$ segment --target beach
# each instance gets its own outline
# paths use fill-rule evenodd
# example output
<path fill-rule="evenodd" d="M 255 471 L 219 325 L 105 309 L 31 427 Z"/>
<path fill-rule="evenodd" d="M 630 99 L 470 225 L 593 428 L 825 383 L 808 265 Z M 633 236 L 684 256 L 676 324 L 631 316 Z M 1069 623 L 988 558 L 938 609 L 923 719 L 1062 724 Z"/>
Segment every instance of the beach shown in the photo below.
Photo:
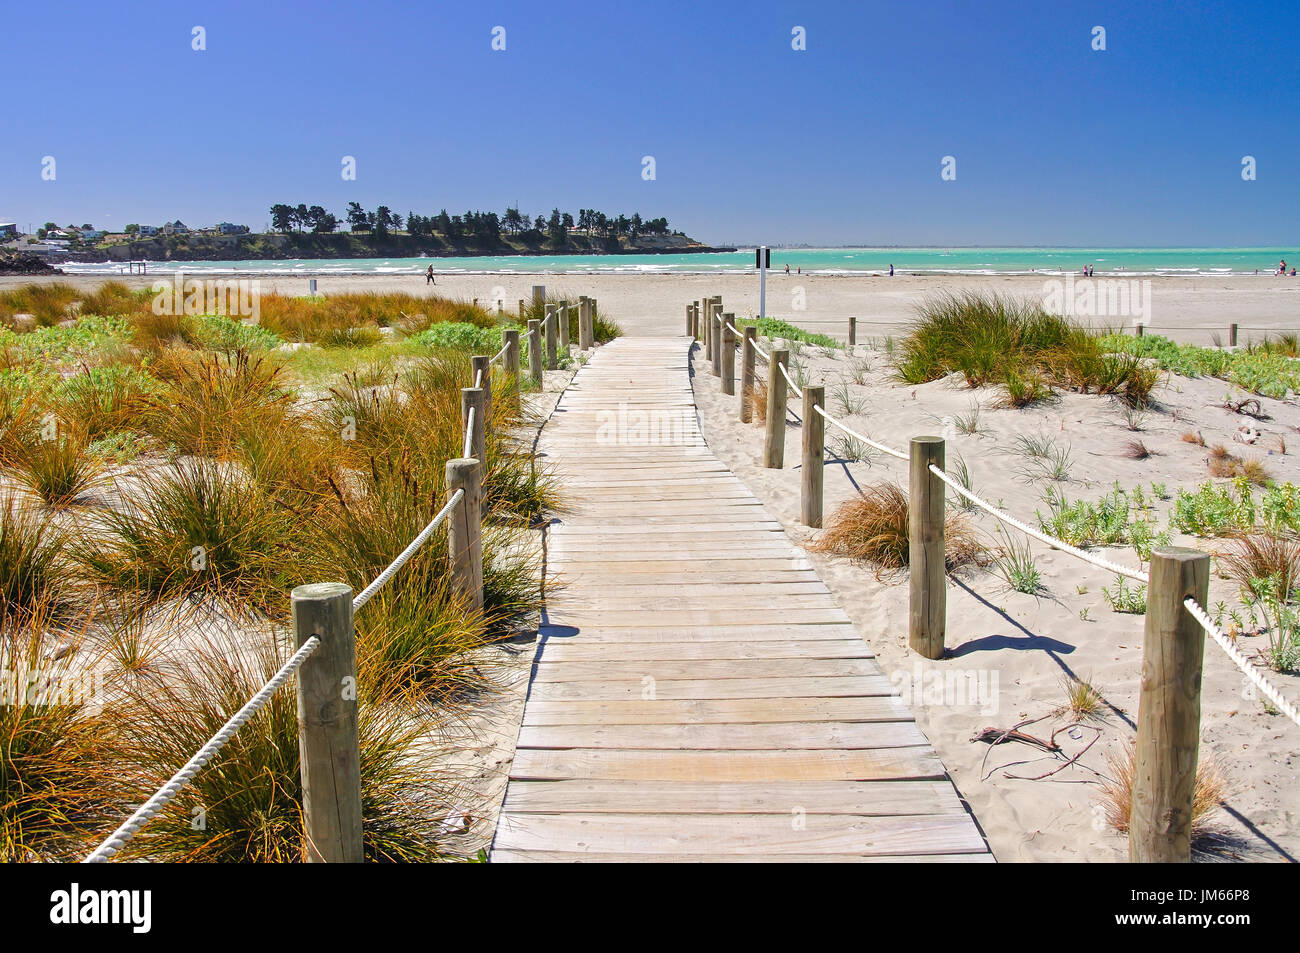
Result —
<path fill-rule="evenodd" d="M 322 275 L 316 278 L 318 294 L 349 292 L 407 292 L 473 300 L 493 308 L 499 299 L 508 314 L 517 310 L 519 299 L 530 299 L 533 285 L 545 284 L 549 296 L 594 295 L 617 319 L 628 335 L 678 334 L 684 327 L 684 304 L 707 295 L 723 295 L 724 309 L 745 318 L 759 313 L 758 274 L 635 274 L 631 275 L 478 273 L 438 275 L 436 285 L 426 285 L 423 275 Z M 807 330 L 847 338 L 848 316 L 857 316 L 860 342 L 874 335 L 897 334 L 911 321 L 916 306 L 931 295 L 989 291 L 1002 295 L 1044 300 L 1058 284 L 1063 292 L 1070 280 L 1081 291 L 1084 279 L 1063 274 L 987 276 L 925 275 L 805 275 L 768 272 L 766 313 L 792 322 Z M 1237 324 L 1243 337 L 1272 330 L 1300 330 L 1300 278 L 1264 276 L 1137 277 L 1099 273 L 1093 282 L 1150 282 L 1138 288 L 1146 313 L 1141 317 L 1147 329 L 1185 343 L 1210 344 L 1216 335 L 1226 342 L 1230 324 Z M 238 277 L 257 280 L 262 291 L 294 295 L 308 293 L 309 277 L 240 272 Z M 51 278 L 91 290 L 110 278 L 134 287 L 149 287 L 155 280 L 172 281 L 171 275 L 145 276 L 74 275 Z M 1134 314 L 1074 315 L 1077 323 L 1133 329 Z M 0 289 L 30 283 L 30 277 L 0 277 Z"/>

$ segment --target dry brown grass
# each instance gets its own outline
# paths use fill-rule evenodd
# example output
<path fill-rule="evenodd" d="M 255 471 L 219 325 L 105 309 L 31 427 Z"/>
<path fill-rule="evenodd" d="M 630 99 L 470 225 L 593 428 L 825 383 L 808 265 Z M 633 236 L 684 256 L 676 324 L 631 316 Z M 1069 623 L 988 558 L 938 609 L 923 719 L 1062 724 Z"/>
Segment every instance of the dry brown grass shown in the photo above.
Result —
<path fill-rule="evenodd" d="M 860 496 L 843 504 L 834 512 L 822 537 L 813 546 L 813 550 L 842 556 L 873 566 L 878 574 L 905 568 L 908 564 L 908 497 L 896 484 L 882 482 L 866 486 Z M 986 559 L 986 549 L 976 536 L 968 520 L 958 514 L 949 514 L 945 524 L 946 548 L 945 561 L 948 571 L 973 563 L 982 564 Z"/>
<path fill-rule="evenodd" d="M 1113 777 L 1102 781 L 1100 798 L 1108 823 L 1119 831 L 1127 833 L 1129 829 L 1132 794 L 1135 775 L 1135 745 L 1129 744 L 1123 752 L 1108 754 L 1107 759 Z M 1198 761 L 1191 826 L 1193 843 L 1213 833 L 1211 821 L 1214 812 L 1227 794 L 1227 783 L 1216 761 L 1203 757 Z"/>
<path fill-rule="evenodd" d="M 1251 485 L 1264 486 L 1272 479 L 1272 475 L 1260 459 L 1243 459 L 1231 453 L 1224 445 L 1218 444 L 1211 448 L 1208 463 L 1209 476 L 1220 478 L 1244 477 Z"/>
<path fill-rule="evenodd" d="M 1235 535 L 1225 540 L 1224 545 L 1216 554 L 1221 572 L 1249 593 L 1252 580 L 1269 579 L 1274 580 L 1274 590 L 1280 602 L 1288 601 L 1300 578 L 1300 540 L 1261 533 Z"/>
<path fill-rule="evenodd" d="M 1203 436 L 1199 431 L 1187 431 L 1180 436 L 1183 442 L 1194 444 L 1203 447 L 1207 446 Z"/>
<path fill-rule="evenodd" d="M 1127 441 L 1121 455 L 1129 459 L 1138 460 L 1144 460 L 1149 458 L 1155 454 L 1147 447 L 1143 441 L 1135 439 Z"/>
<path fill-rule="evenodd" d="M 753 388 L 749 394 L 749 407 L 752 421 L 758 423 L 766 423 L 768 392 L 767 382 L 755 379 Z"/>

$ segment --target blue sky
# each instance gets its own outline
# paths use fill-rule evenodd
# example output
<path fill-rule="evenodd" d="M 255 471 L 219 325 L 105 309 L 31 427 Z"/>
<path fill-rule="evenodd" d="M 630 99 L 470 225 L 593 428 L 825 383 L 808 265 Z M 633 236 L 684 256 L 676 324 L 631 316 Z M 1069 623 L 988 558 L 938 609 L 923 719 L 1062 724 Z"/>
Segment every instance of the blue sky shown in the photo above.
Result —
<path fill-rule="evenodd" d="M 745 2 L 364 3 L 228 2 L 23 3 L 3 0 L 5 66 L 18 88 L 6 98 L 0 165 L 0 219 L 109 226 L 181 218 L 191 225 L 230 220 L 262 228 L 272 202 L 320 204 L 340 215 L 348 201 L 425 213 L 519 206 L 531 215 L 583 207 L 659 216 L 701 240 L 843 244 L 1288 245 L 1300 241 L 1300 9 L 1288 3 L 791 3 Z M 340 178 L 342 156 L 356 156 L 356 181 Z M 941 180 L 941 158 L 956 157 L 956 181 Z M 1257 159 L 1257 181 L 1240 177 L 1245 155 Z M 1093 26 L 1106 28 L 1106 51 L 1091 49 Z M 490 49 L 494 26 L 506 28 L 506 50 Z M 790 48 L 795 25 L 806 28 L 806 51 Z M 195 25 L 206 29 L 206 51 L 190 48 Z M 40 178 L 45 155 L 56 158 L 55 181 Z M 655 180 L 641 178 L 645 155 L 655 157 Z"/>

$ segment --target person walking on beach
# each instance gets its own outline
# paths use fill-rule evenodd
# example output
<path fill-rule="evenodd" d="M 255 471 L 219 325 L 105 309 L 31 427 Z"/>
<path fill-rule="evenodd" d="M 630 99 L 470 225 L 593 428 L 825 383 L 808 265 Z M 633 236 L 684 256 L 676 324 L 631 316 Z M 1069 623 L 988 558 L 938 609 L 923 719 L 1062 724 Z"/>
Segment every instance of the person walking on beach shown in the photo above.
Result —
<path fill-rule="evenodd" d="M 430 284 L 436 285 L 436 280 L 434 276 L 433 267 L 431 263 L 426 270 L 426 286 Z"/>
<path fill-rule="evenodd" d="M 889 276 L 892 277 L 894 276 L 895 272 L 892 262 L 889 266 Z"/>
<path fill-rule="evenodd" d="M 789 273 L 789 266 L 787 262 L 784 267 L 784 272 L 787 277 Z"/>

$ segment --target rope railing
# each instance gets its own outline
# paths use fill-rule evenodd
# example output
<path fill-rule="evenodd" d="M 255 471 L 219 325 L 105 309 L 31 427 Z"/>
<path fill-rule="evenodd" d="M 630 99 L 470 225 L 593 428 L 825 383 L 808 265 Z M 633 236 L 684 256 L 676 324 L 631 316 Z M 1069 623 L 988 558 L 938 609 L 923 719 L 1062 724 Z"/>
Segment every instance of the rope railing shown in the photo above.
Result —
<path fill-rule="evenodd" d="M 1300 726 L 1300 710 L 1261 674 L 1257 666 L 1253 665 L 1228 637 L 1212 621 L 1204 609 L 1191 597 L 1187 597 L 1183 604 L 1208 635 L 1237 666 L 1259 691 L 1263 693 L 1281 713 L 1285 715 L 1296 725 Z"/>
<path fill-rule="evenodd" d="M 471 406 L 468 413 L 464 437 L 463 455 L 466 459 L 472 456 L 473 444 L 473 437 L 476 411 L 476 407 Z"/>
<path fill-rule="evenodd" d="M 819 405 L 814 405 L 814 410 L 824 419 L 833 426 L 839 429 L 850 436 L 861 441 L 870 446 L 893 457 L 904 460 L 910 459 L 908 454 L 873 440 L 853 430 L 828 413 Z"/>
<path fill-rule="evenodd" d="M 366 604 L 373 596 L 389 582 L 397 571 L 401 569 L 424 544 L 451 512 L 463 499 L 465 495 L 464 489 L 456 489 L 443 507 L 402 552 L 381 572 L 379 576 L 351 601 L 354 612 Z"/>
<path fill-rule="evenodd" d="M 1133 808 L 1129 829 L 1129 856 L 1131 861 L 1189 861 L 1194 759 L 1185 756 L 1196 749 L 1200 739 L 1200 683 L 1205 637 L 1209 637 L 1275 710 L 1300 726 L 1300 709 L 1266 675 L 1267 667 L 1248 657 L 1214 624 L 1203 607 L 1209 599 L 1210 554 L 1191 548 L 1157 547 L 1145 561 L 1149 568 L 1127 566 L 1063 541 L 1003 511 L 944 471 L 944 439 L 930 436 L 912 437 L 908 453 L 866 437 L 827 412 L 823 385 L 798 386 L 789 371 L 789 350 L 776 347 L 768 358 L 770 366 L 763 467 L 784 468 L 788 392 L 803 400 L 800 521 L 813 529 L 823 526 L 825 423 L 910 465 L 908 503 L 909 647 L 923 657 L 937 660 L 946 657 L 947 596 L 945 534 L 946 487 L 972 506 L 1048 546 L 1122 578 L 1138 581 L 1146 587 L 1145 627 L 1135 756 Z M 723 394 L 734 394 L 734 368 L 727 355 L 738 329 L 732 321 L 719 318 L 720 298 L 704 298 L 712 315 L 705 343 Z M 744 423 L 753 393 L 754 340 L 744 340 L 739 415 Z M 699 307 L 688 310 L 688 325 L 698 331 Z M 850 318 L 850 344 L 854 343 L 857 321 Z M 1235 344 L 1238 328 L 1231 326 L 1229 339 Z"/>
<path fill-rule="evenodd" d="M 198 752 L 121 825 L 85 858 L 84 863 L 105 863 L 120 851 L 140 829 L 161 812 L 215 755 L 236 732 L 254 716 L 322 644 L 318 638 L 312 637 L 305 642 L 281 667 L 270 680 L 201 747 Z"/>

